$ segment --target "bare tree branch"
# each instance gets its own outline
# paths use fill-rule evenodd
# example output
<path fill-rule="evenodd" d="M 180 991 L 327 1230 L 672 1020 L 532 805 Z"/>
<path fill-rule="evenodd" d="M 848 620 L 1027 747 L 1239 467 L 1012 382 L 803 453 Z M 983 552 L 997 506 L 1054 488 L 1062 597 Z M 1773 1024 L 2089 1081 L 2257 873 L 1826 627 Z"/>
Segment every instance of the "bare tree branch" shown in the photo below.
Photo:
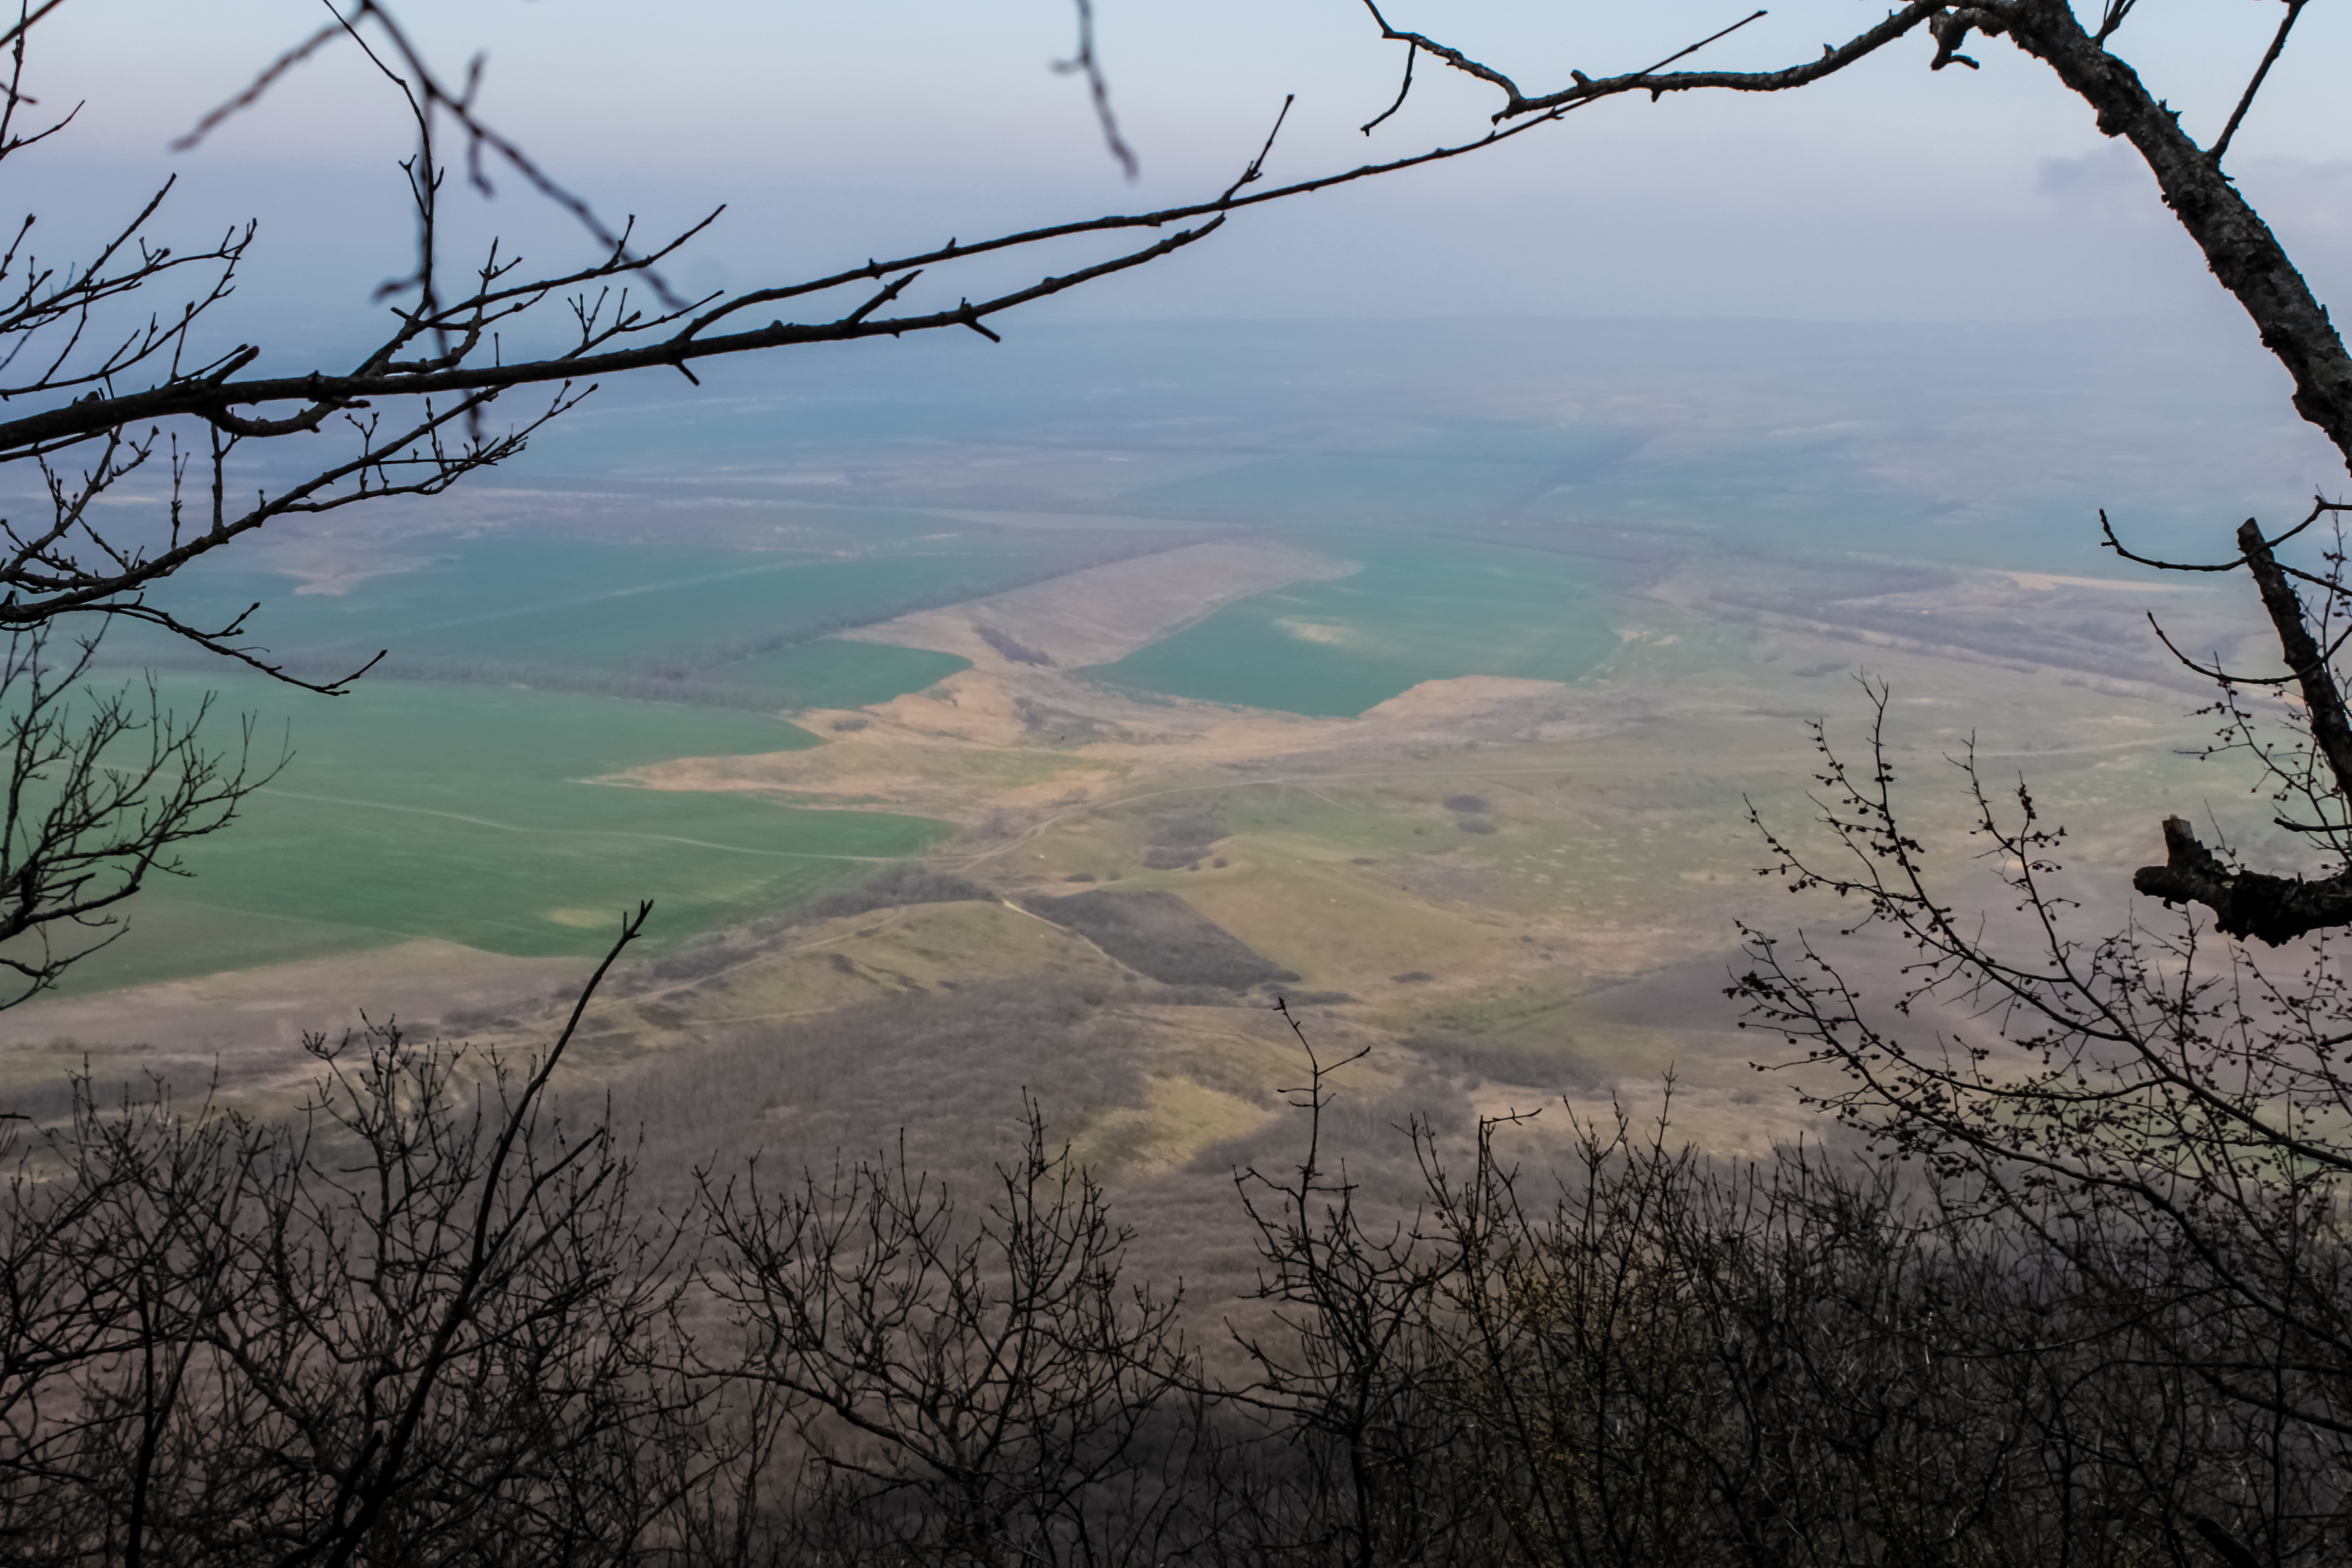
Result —
<path fill-rule="evenodd" d="M 1084 74 L 1107 148 L 1131 182 L 1139 176 L 1139 164 L 1135 153 L 1122 137 L 1110 104 L 1108 82 L 1094 49 L 1094 16 L 1092 0 L 1074 0 L 1079 26 L 1076 50 L 1071 58 L 1053 63 L 1055 72 Z"/>
<path fill-rule="evenodd" d="M 2256 69 L 2239 100 L 2222 132 L 2208 152 L 2209 160 L 2217 166 L 2221 163 L 2231 142 L 2272 68 L 2284 50 L 2289 34 L 2309 0 L 2284 0 L 2286 13 Z M 2099 37 L 2103 40 L 2107 29 L 2103 28 Z"/>

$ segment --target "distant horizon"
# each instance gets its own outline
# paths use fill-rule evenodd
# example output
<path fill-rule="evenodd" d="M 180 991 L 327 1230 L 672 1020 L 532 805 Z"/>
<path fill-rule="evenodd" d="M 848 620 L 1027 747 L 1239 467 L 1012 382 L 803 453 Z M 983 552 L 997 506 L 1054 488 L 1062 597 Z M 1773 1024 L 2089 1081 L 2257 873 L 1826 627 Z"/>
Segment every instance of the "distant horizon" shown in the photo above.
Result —
<path fill-rule="evenodd" d="M 2101 137 L 2080 106 L 2005 44 L 1982 50 L 1983 70 L 1928 72 L 1926 46 L 1896 48 L 1819 92 L 1612 104 L 1489 154 L 1243 213 L 1203 247 L 1031 309 L 1025 320 L 1593 319 L 2001 322 L 2206 313 L 2220 292 L 2129 150 Z M 486 104 L 494 121 L 613 220 L 635 214 L 641 237 L 674 233 L 726 203 L 728 214 L 673 269 L 684 292 L 821 274 L 896 248 L 1213 197 L 1258 149 L 1285 93 L 1298 94 L 1267 173 L 1300 178 L 1477 133 L 1494 106 L 1486 88 L 1427 70 L 1405 111 L 1367 138 L 1357 128 L 1394 96 L 1397 55 L 1358 14 L 1252 10 L 1221 0 L 1168 14 L 1111 1 L 1095 7 L 1113 103 L 1142 171 L 1130 184 L 1104 148 L 1080 81 L 1045 68 L 1070 48 L 1071 11 L 1059 3 L 987 12 L 926 0 L 814 13 L 704 0 L 674 26 L 649 30 L 611 0 L 572 0 L 561 14 L 495 4 L 411 17 L 446 70 L 487 49 Z M 88 104 L 70 131 L 13 163 L 17 201 L 42 215 L 41 247 L 119 219 L 175 171 L 183 182 L 157 223 L 174 237 L 256 216 L 263 228 L 235 315 L 258 297 L 274 317 L 341 314 L 401 266 L 410 232 L 397 162 L 411 151 L 394 100 L 353 52 L 329 48 L 189 153 L 170 144 L 315 23 L 294 0 L 238 0 L 193 13 L 149 1 L 104 15 L 68 10 L 36 32 L 26 68 L 37 98 Z M 2320 6 L 2233 146 L 2231 171 L 2325 299 L 2352 285 L 2352 232 L 2334 84 L 2319 68 L 2352 20 Z M 1424 22 L 1502 61 L 1620 65 L 1722 25 L 1709 6 L 1664 1 L 1635 11 L 1510 3 Z M 2134 18 L 2135 58 L 2199 134 L 2212 135 L 2268 35 L 2252 6 L 2208 15 Z M 493 203 L 465 194 L 446 205 L 456 266 L 494 230 L 546 261 L 585 253 L 570 220 L 504 175 Z M 1850 5 L 1800 0 L 1709 50 L 1713 64 L 1752 67 L 1807 57 L 1852 21 Z M 895 88 L 877 114 L 864 63 L 882 61 Z M 1039 258 L 1046 270 L 1117 249 L 1097 244 Z M 1241 54 L 1218 43 L 1245 21 L 1255 47 Z M 961 268 L 917 289 L 967 288 Z"/>

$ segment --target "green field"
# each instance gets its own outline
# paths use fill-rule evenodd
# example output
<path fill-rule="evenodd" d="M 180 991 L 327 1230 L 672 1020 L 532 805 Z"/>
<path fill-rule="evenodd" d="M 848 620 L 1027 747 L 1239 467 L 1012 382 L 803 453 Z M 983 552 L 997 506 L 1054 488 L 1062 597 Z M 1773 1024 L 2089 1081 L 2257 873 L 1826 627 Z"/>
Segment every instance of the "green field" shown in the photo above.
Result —
<path fill-rule="evenodd" d="M 746 549 L 494 535 L 424 541 L 418 557 L 334 593 L 302 593 L 295 579 L 237 562 L 201 563 L 173 581 L 172 610 L 191 624 L 223 625 L 255 605 L 246 639 L 312 677 L 338 675 L 388 648 L 386 671 L 413 678 L 504 682 L 777 707 L 861 705 L 926 687 L 964 665 L 946 656 L 826 640 L 829 633 L 1029 582 L 1066 568 L 1069 539 L 988 532 L 907 540 L 881 534 L 846 543 L 827 534 L 824 548 Z M 188 664 L 185 647 L 132 626 L 115 635 L 109 656 L 124 663 Z"/>
<path fill-rule="evenodd" d="M 1122 689 L 1323 717 L 1355 715 L 1425 680 L 1480 674 L 1570 681 L 1591 671 L 1620 646 L 1602 614 L 1600 568 L 1577 557 L 1464 541 L 1366 534 L 1330 536 L 1300 532 L 1298 542 L 1361 563 L 1361 571 L 1339 581 L 1296 585 L 1239 601 L 1117 662 L 1079 672 Z"/>
<path fill-rule="evenodd" d="M 679 757 L 779 752 L 819 743 L 781 720 L 719 710 L 464 684 L 367 680 L 346 699 L 312 698 L 251 679 L 199 683 L 167 677 L 165 697 L 184 713 L 210 685 L 222 693 L 207 729 L 218 744 L 234 743 L 239 710 L 257 712 L 256 755 L 271 761 L 289 734 L 294 757 L 227 831 L 185 849 L 189 879 L 158 878 L 137 903 L 131 934 L 73 973 L 73 992 L 436 937 L 516 956 L 590 953 L 609 942 L 623 907 L 650 897 L 658 908 L 651 936 L 660 944 L 803 898 L 869 871 L 873 862 L 919 853 L 949 829 L 929 820 L 872 813 L 797 810 L 733 795 L 652 791 L 585 782 L 625 768 Z"/>
<path fill-rule="evenodd" d="M 363 583 L 329 615 L 296 602 L 268 607 L 266 635 L 351 647 L 387 639 L 399 653 L 626 668 L 650 659 L 700 665 L 726 653 L 735 641 L 822 632 L 940 599 L 986 592 L 1035 570 L 1020 559 L 948 554 L 846 559 L 708 550 L 654 554 L 633 546 L 569 543 L 554 557 L 562 571 L 534 570 L 531 558 L 545 552 L 536 542 L 471 542 L 463 555 L 421 570 Z"/>

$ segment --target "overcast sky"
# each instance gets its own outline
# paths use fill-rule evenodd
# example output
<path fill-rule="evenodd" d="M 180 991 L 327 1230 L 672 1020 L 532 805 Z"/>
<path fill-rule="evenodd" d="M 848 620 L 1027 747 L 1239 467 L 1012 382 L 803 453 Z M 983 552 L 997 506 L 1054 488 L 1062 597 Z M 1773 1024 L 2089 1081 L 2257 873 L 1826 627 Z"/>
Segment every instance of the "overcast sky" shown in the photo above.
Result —
<path fill-rule="evenodd" d="M 486 112 L 601 208 L 660 227 L 727 200 L 730 213 L 678 272 L 690 285 L 746 287 L 957 236 L 1199 196 L 1228 180 L 1261 141 L 1286 91 L 1299 100 L 1269 172 L 1292 178 L 1475 133 L 1493 93 L 1423 64 L 1412 103 L 1369 139 L 1355 130 L 1393 97 L 1403 50 L 1381 42 L 1357 0 L 1097 0 L 1099 54 L 1144 177 L 1130 185 L 1103 149 L 1080 80 L 1048 69 L 1076 33 L 1066 0 L 415 0 L 399 10 L 454 78 L 475 49 L 487 52 Z M 1715 316 L 1929 320 L 2212 312 L 2228 308 L 2125 148 L 2097 136 L 2086 110 L 2003 42 L 1979 44 L 1984 70 L 1928 73 L 1925 39 L 1903 43 L 1832 83 L 1790 95 L 1612 100 L 1489 155 L 1251 215 L 1204 248 L 1050 307 L 1050 317 Z M 407 151 L 397 101 L 352 47 L 338 44 L 196 152 L 173 154 L 166 144 L 324 16 L 304 0 L 77 0 L 36 32 L 27 84 L 49 109 L 83 100 L 80 120 L 52 145 L 8 164 L 49 241 L 116 214 L 165 171 L 184 176 L 169 225 L 182 237 L 250 214 L 266 226 L 253 286 L 308 317 L 354 309 L 394 266 L 404 226 L 395 161 Z M 2325 295 L 2352 278 L 2352 132 L 2329 85 L 2352 37 L 2345 5 L 2315 5 L 2231 155 L 2233 167 Z M 1394 0 L 1391 20 L 1455 39 L 1534 89 L 1643 65 L 1743 13 L 1714 0 L 1482 0 L 1476 6 Z M 2254 0 L 2144 7 L 2123 38 L 2152 83 L 2207 137 L 2218 127 L 2281 8 Z M 1844 0 L 1798 0 L 1706 51 L 1708 65 L 1786 65 L 1866 26 L 1884 7 Z M 551 255 L 577 246 L 509 180 L 485 220 Z"/>

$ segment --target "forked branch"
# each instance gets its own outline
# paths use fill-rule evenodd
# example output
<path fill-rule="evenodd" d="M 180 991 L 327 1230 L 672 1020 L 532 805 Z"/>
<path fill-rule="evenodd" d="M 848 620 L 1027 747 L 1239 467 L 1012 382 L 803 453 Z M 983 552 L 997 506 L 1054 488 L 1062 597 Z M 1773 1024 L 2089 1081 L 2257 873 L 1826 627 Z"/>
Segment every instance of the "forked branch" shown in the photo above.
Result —
<path fill-rule="evenodd" d="M 2315 931 L 2352 924 L 2352 873 L 2313 882 L 2231 868 L 2200 842 L 2189 822 L 2173 816 L 2162 824 L 2168 862 L 2137 869 L 2132 881 L 2137 892 L 2172 904 L 2194 902 L 2211 910 L 2217 929 L 2229 935 L 2277 946 Z"/>

